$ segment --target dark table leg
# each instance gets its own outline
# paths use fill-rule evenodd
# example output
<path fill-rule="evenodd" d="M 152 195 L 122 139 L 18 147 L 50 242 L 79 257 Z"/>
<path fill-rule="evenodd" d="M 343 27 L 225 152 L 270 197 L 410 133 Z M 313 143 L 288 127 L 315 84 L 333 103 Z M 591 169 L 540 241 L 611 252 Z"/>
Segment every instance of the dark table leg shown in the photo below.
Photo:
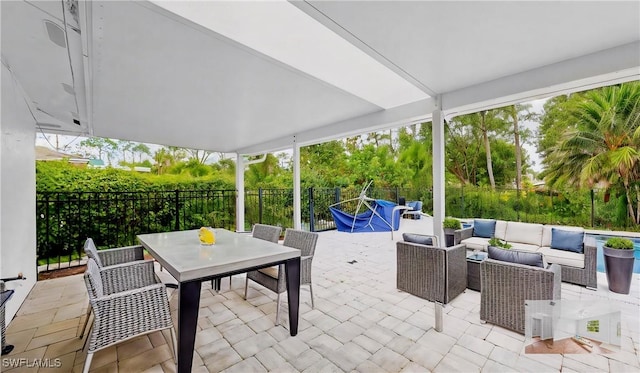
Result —
<path fill-rule="evenodd" d="M 300 257 L 292 259 L 285 262 L 286 279 L 289 313 L 289 327 L 291 336 L 296 336 L 298 331 L 299 305 L 300 283 Z"/>
<path fill-rule="evenodd" d="M 187 373 L 191 372 L 193 358 L 196 330 L 199 307 L 201 286 L 201 282 L 197 281 L 180 283 L 179 294 L 178 323 L 177 338 L 178 340 L 177 373 Z"/>

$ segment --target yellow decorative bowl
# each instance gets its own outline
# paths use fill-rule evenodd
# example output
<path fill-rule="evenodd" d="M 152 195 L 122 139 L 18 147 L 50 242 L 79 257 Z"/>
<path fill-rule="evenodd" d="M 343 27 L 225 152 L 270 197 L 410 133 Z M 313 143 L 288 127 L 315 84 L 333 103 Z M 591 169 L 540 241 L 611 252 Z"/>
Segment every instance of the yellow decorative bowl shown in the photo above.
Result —
<path fill-rule="evenodd" d="M 210 227 L 201 227 L 199 231 L 199 239 L 201 244 L 204 245 L 211 245 L 215 244 L 215 235 L 214 230 Z"/>

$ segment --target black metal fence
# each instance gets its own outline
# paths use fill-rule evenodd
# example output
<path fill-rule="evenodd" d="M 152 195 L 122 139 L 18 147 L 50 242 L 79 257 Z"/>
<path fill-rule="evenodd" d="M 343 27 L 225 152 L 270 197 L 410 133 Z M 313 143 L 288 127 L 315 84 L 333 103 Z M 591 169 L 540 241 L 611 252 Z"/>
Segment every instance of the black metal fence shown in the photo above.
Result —
<path fill-rule="evenodd" d="M 71 266 L 80 264 L 83 242 L 91 236 L 99 247 L 115 247 L 136 244 L 136 234 L 200 228 L 205 225 L 235 230 L 236 190 L 175 190 L 170 191 L 112 192 L 37 192 L 37 252 L 39 264 L 47 269 L 59 267 L 61 263 Z M 544 191 L 503 189 L 494 191 L 484 188 L 446 188 L 446 215 L 464 218 L 483 217 L 508 220 L 611 228 L 612 215 L 610 205 L 604 204 L 605 197 L 602 192 L 579 191 L 560 193 Z M 293 189 L 259 189 L 245 191 L 245 226 L 242 230 L 250 230 L 253 224 L 260 223 L 280 226 L 284 228 L 293 227 Z M 336 229 L 328 206 L 352 199 L 354 201 L 339 204 L 341 208 L 352 213 L 355 209 L 360 190 L 355 188 L 309 188 L 301 191 L 301 202 L 303 229 L 313 231 Z M 423 211 L 432 215 L 433 197 L 431 189 L 410 189 L 406 188 L 372 189 L 367 190 L 367 196 L 398 202 L 403 198 L 407 201 L 418 200 L 423 202 Z"/>

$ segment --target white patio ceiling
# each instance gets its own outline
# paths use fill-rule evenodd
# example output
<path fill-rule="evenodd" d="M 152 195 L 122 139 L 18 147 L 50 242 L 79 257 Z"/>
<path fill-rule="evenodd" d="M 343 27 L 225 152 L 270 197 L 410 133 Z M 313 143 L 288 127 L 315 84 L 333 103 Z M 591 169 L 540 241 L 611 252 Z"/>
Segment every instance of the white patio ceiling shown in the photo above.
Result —
<path fill-rule="evenodd" d="M 401 125 L 429 117 L 439 96 L 446 117 L 489 107 L 640 78 L 640 2 L 516 2 L 400 2 L 396 1 L 220 2 L 179 2 L 79 1 L 74 10 L 68 7 L 76 2 L 2 2 L 2 61 L 12 72 L 15 82 L 23 91 L 37 121 L 45 132 L 76 133 L 225 152 L 252 154 L 291 147 L 294 135 L 298 143 L 305 144 Z M 63 29 L 57 37 L 55 28 L 45 19 Z"/>

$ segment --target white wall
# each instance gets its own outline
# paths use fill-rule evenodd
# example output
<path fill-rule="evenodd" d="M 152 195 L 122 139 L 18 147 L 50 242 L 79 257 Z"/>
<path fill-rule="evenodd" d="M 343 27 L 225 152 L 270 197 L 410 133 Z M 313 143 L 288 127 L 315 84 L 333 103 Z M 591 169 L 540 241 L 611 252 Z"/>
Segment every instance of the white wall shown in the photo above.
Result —
<path fill-rule="evenodd" d="M 28 279 L 24 281 L 15 281 L 7 283 L 7 288 L 16 289 L 13 298 L 6 303 L 6 311 L 7 323 L 11 320 L 36 282 L 36 230 L 35 205 L 35 122 L 28 109 L 19 89 L 14 82 L 8 69 L 2 64 L 1 78 L 0 155 L 0 278 L 14 277 L 21 271 Z"/>

